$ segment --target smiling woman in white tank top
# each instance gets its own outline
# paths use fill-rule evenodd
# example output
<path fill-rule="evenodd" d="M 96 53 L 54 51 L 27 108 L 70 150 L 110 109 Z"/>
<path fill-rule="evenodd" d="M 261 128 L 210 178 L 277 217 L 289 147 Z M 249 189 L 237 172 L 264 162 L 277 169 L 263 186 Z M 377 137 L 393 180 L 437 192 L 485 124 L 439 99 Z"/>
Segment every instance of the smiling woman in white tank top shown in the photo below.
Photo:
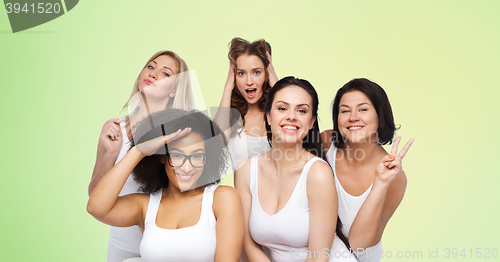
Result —
<path fill-rule="evenodd" d="M 189 110 L 193 108 L 193 99 L 188 78 L 179 76 L 187 74 L 188 67 L 184 61 L 175 53 L 171 51 L 159 51 L 152 56 L 143 67 L 135 82 L 130 99 L 142 96 L 148 102 L 149 112 L 154 112 L 168 108 L 175 108 Z M 89 196 L 106 173 L 123 158 L 129 149 L 132 138 L 130 121 L 129 116 L 111 119 L 104 124 L 99 137 L 96 160 L 88 190 Z M 109 233 L 109 239 L 107 253 L 107 262 L 119 262 L 129 258 L 139 256 L 139 247 L 142 237 L 141 230 L 136 226 L 129 227 L 111 227 Z M 140 185 L 135 181 L 130 173 L 120 193 L 120 196 L 139 192 Z M 178 79 L 173 85 L 171 79 Z"/>
<path fill-rule="evenodd" d="M 137 134 L 145 134 L 135 138 L 137 145 L 132 147 L 118 164 L 113 167 L 101 180 L 90 196 L 87 208 L 89 213 L 102 222 L 117 227 L 126 227 L 137 225 L 143 233 L 140 252 L 143 261 L 150 262 L 162 261 L 183 262 L 234 262 L 239 260 L 242 249 L 244 232 L 242 208 L 237 192 L 233 188 L 226 186 L 216 186 L 227 165 L 223 135 L 219 128 L 200 112 L 169 109 L 151 115 L 149 119 L 145 119 L 138 124 Z M 143 194 L 138 193 L 118 196 L 132 170 L 135 178 L 142 186 Z"/>
<path fill-rule="evenodd" d="M 245 220 L 245 231 L 244 250 L 248 261 L 253 262 L 271 261 L 262 251 L 262 247 L 267 247 L 271 252 L 272 261 L 281 262 L 290 261 L 328 261 L 328 257 L 322 251 L 331 247 L 335 231 L 337 212 L 337 199 L 332 172 L 328 164 L 316 156 L 322 154 L 317 118 L 318 100 L 317 93 L 309 82 L 291 77 L 287 77 L 278 81 L 269 93 L 265 108 L 268 137 L 272 142 L 271 151 L 242 162 L 236 170 L 235 184 L 241 198 Z"/>
<path fill-rule="evenodd" d="M 400 137 L 395 139 L 390 155 L 385 151 L 382 145 L 391 144 L 396 130 L 391 107 L 385 91 L 377 84 L 369 80 L 361 78 L 352 80 L 339 89 L 333 101 L 333 117 L 334 129 L 322 132 L 322 137 L 327 158 L 334 172 L 339 201 L 339 209 L 338 214 L 343 223 L 342 232 L 348 236 L 350 246 L 360 261 L 380 262 L 382 255 L 381 237 L 389 220 L 402 200 L 406 186 L 406 176 L 401 166 L 401 161 L 412 143 L 413 138 L 404 146 L 399 154 L 397 153 Z M 342 248 L 336 237 L 332 250 Z"/>

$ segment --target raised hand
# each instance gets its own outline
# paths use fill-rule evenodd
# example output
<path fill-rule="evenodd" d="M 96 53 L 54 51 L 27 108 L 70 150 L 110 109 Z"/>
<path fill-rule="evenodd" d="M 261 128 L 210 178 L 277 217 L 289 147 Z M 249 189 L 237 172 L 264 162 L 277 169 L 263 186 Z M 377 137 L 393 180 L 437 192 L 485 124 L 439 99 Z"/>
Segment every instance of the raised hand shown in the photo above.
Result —
<path fill-rule="evenodd" d="M 235 77 L 235 67 L 234 65 L 230 60 L 229 65 L 230 63 L 229 68 L 227 79 L 225 85 L 225 90 L 232 92 L 233 89 L 235 85 L 234 81 Z"/>
<path fill-rule="evenodd" d="M 266 50 L 266 55 L 269 61 L 268 69 L 267 69 L 269 77 L 269 83 L 271 87 L 273 87 L 275 83 L 279 80 L 275 72 L 274 67 L 272 63 L 272 58 L 269 52 L 267 51 Z"/>
<path fill-rule="evenodd" d="M 150 140 L 137 145 L 136 149 L 144 155 L 149 156 L 153 154 L 158 151 L 159 148 L 170 142 L 180 138 L 186 135 L 191 131 L 191 127 L 188 127 L 182 130 L 180 129 L 173 133 L 168 135 L 160 136 L 156 138 Z"/>
<path fill-rule="evenodd" d="M 123 139 L 123 135 L 121 131 L 120 122 L 119 118 L 112 118 L 104 124 L 99 137 L 100 142 L 102 143 L 105 149 L 105 153 L 111 156 L 116 159 L 118 157 L 122 144 Z"/>
<path fill-rule="evenodd" d="M 399 135 L 394 142 L 391 151 L 390 155 L 384 156 L 379 163 L 376 168 L 376 179 L 382 183 L 388 186 L 396 177 L 402 170 L 402 160 L 406 154 L 410 147 L 414 141 L 413 138 L 408 141 L 398 154 L 397 153 L 399 144 L 402 138 Z"/>

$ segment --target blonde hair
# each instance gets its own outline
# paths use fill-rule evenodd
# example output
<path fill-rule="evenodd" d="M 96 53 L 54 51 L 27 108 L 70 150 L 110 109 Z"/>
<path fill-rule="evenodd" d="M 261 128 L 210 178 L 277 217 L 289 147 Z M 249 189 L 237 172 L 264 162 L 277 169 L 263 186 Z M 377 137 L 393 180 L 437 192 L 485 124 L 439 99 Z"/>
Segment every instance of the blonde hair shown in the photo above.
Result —
<path fill-rule="evenodd" d="M 147 61 L 143 68 L 143 69 L 152 61 L 158 57 L 162 55 L 166 55 L 174 59 L 179 72 L 175 73 L 177 74 L 185 72 L 184 74 L 181 74 L 177 77 L 175 85 L 175 95 L 173 99 L 168 102 L 167 108 L 173 108 L 186 110 L 190 110 L 194 109 L 194 101 L 191 88 L 191 83 L 188 71 L 187 65 L 183 59 L 178 56 L 174 51 L 163 50 L 156 53 Z M 139 85 L 140 73 L 136 80 L 130 97 L 129 98 L 123 108 L 125 109 L 128 105 L 128 101 L 139 91 Z"/>

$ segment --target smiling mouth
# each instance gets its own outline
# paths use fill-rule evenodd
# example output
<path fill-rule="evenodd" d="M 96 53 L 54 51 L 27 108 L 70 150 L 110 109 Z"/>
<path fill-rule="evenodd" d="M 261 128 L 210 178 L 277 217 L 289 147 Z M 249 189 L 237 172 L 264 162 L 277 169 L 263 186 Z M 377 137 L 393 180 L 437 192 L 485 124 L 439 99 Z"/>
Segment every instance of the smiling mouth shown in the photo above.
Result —
<path fill-rule="evenodd" d="M 349 130 L 356 131 L 354 130 L 358 130 L 364 127 L 361 126 L 354 126 L 346 128 Z"/>
<path fill-rule="evenodd" d="M 248 97 L 251 98 L 255 97 L 257 89 L 246 89 L 245 91 Z"/>
<path fill-rule="evenodd" d="M 290 125 L 285 125 L 281 126 L 281 128 L 284 132 L 289 133 L 293 133 L 297 132 L 300 128 L 298 126 Z"/>
<path fill-rule="evenodd" d="M 191 179 L 193 177 L 194 173 L 192 174 L 184 174 L 182 175 L 178 173 L 176 173 L 177 177 L 181 180 L 183 181 L 187 181 Z"/>

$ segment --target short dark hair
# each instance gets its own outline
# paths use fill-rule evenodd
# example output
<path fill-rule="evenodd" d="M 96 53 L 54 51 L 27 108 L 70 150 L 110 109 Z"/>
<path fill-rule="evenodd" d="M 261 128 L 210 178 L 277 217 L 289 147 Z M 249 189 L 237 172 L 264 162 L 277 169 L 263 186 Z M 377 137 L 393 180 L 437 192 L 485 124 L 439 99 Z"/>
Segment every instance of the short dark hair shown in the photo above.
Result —
<path fill-rule="evenodd" d="M 395 125 L 391 106 L 386 92 L 377 84 L 365 78 L 357 78 L 351 80 L 338 90 L 336 95 L 332 103 L 333 134 L 333 143 L 338 148 L 343 148 L 345 145 L 345 138 L 342 137 L 338 126 L 338 120 L 340 101 L 344 94 L 354 91 L 359 91 L 366 95 L 369 98 L 375 109 L 378 117 L 378 128 L 377 133 L 378 139 L 378 143 L 382 145 L 392 144 L 393 140 L 394 134 L 397 129 Z"/>
<path fill-rule="evenodd" d="M 307 134 L 303 141 L 303 148 L 307 150 L 311 153 L 323 159 L 323 149 L 318 122 L 318 117 L 317 110 L 318 112 L 319 101 L 318 96 L 316 91 L 309 81 L 302 79 L 296 78 L 292 76 L 288 76 L 283 78 L 279 80 L 269 92 L 267 96 L 265 107 L 265 114 L 270 113 L 275 96 L 277 92 L 289 86 L 295 85 L 303 89 L 308 92 L 311 97 L 312 101 L 312 116 L 317 118 L 313 125 L 313 128 L 310 129 Z M 270 146 L 272 141 L 272 135 L 271 128 L 267 122 L 267 114 L 265 117 L 265 121 L 267 133 L 267 136 Z"/>
<path fill-rule="evenodd" d="M 214 181 L 212 184 L 220 182 L 221 175 L 225 173 L 226 169 L 228 168 L 225 138 L 217 125 L 201 112 L 197 111 L 186 111 L 178 109 L 167 109 L 152 114 L 138 123 L 133 129 L 136 136 L 136 145 L 157 137 L 163 134 L 170 134 L 187 127 L 192 128 L 191 133 L 199 134 L 205 141 L 206 161 L 202 175 L 204 177 L 203 181 Z M 155 154 L 145 157 L 139 162 L 133 171 L 134 179 L 142 185 L 140 189 L 146 193 L 152 193 L 168 186 L 169 181 L 165 171 L 165 164 L 161 163 L 161 159 L 166 153 L 166 147 L 161 147 Z M 197 187 L 202 186 L 197 183 Z M 154 122 L 154 127 L 152 128 Z"/>

